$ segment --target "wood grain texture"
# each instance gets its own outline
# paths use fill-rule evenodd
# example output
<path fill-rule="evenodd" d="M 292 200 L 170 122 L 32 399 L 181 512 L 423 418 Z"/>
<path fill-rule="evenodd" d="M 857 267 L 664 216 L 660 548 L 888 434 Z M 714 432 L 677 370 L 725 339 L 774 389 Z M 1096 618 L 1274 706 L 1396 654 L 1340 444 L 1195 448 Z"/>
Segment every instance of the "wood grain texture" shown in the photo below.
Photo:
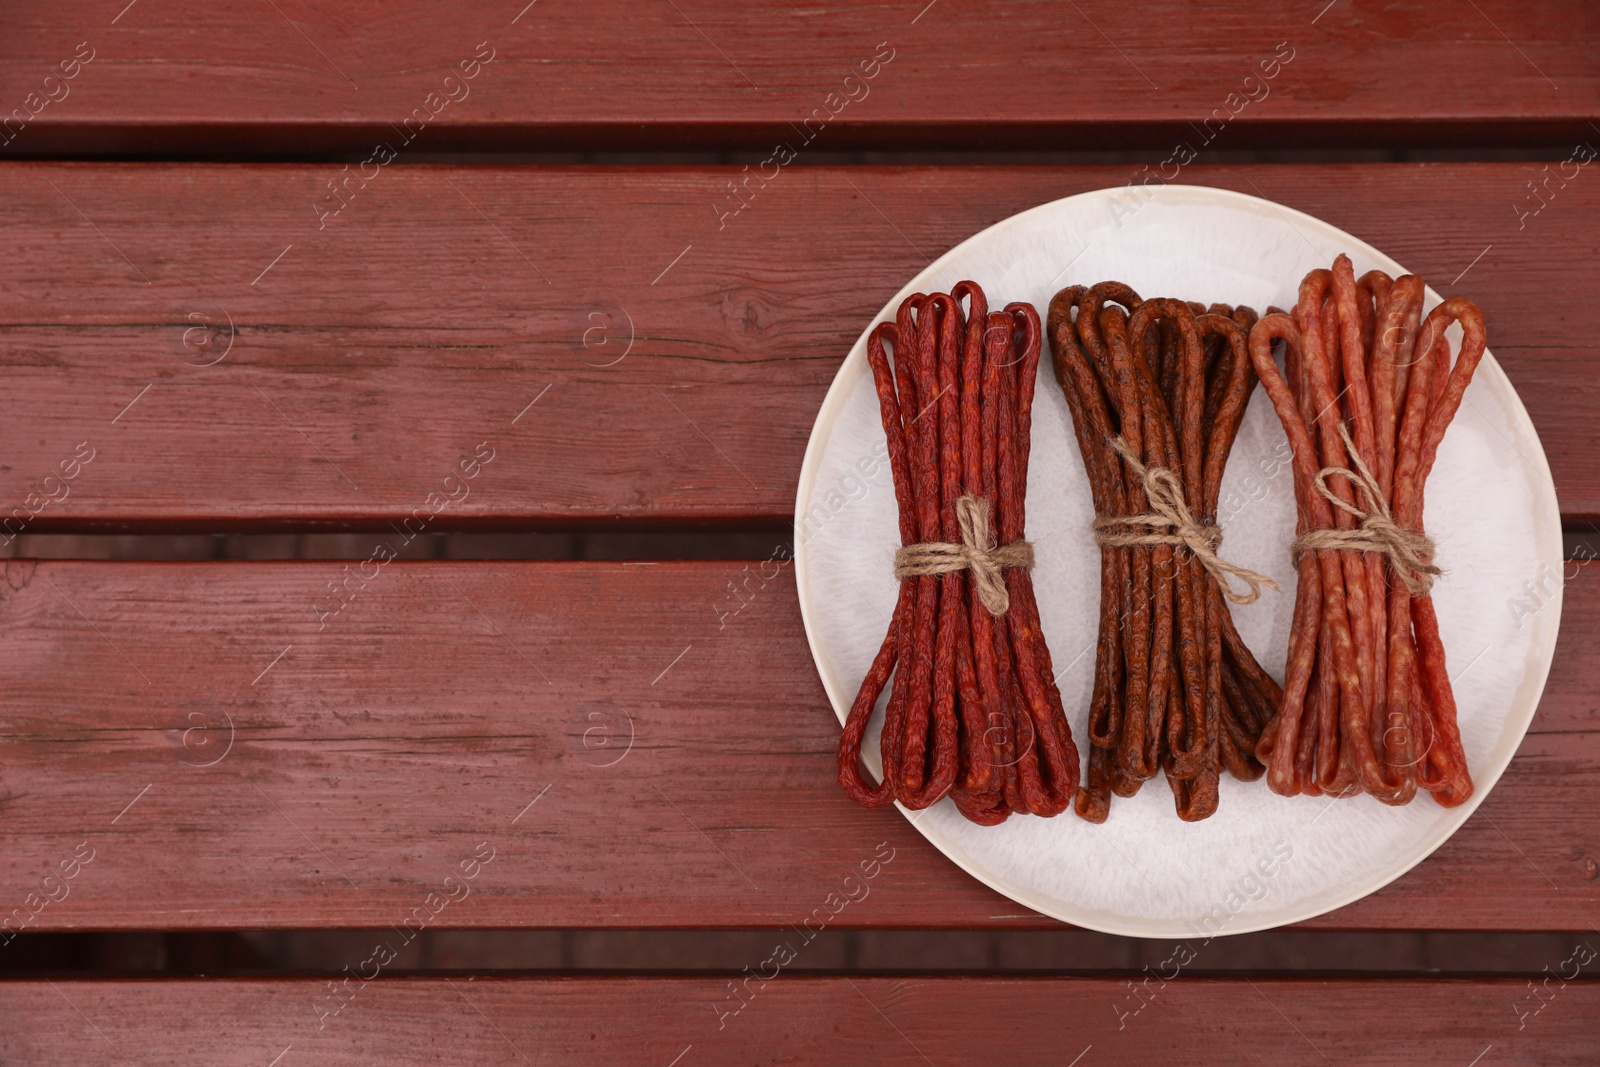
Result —
<path fill-rule="evenodd" d="M 730 523 L 790 516 L 801 459 L 821 399 L 851 344 L 888 298 L 933 256 L 1014 212 L 1073 193 L 1129 182 L 1122 167 L 788 168 L 734 217 L 718 222 L 733 169 L 392 167 L 336 202 L 326 185 L 341 172 L 331 166 L 141 166 L 15 164 L 0 167 L 0 511 L 31 510 L 27 533 L 109 527 L 155 529 L 385 528 L 424 507 L 462 457 L 482 443 L 496 454 L 469 491 L 429 520 L 429 530 L 632 520 Z M 1539 169 L 1531 164 L 1187 167 L 1180 178 L 1268 197 L 1323 218 L 1382 248 L 1447 292 L 1471 295 L 1486 309 L 1492 348 L 1518 388 L 1542 436 L 1568 519 L 1600 518 L 1600 462 L 1589 433 L 1598 390 L 1590 370 L 1600 308 L 1587 294 L 1600 284 L 1600 186 L 1585 169 L 1531 218 L 1516 213 Z M 65 489 L 44 484 L 83 442 L 96 457 Z M 343 202 L 322 230 L 315 205 Z"/>
<path fill-rule="evenodd" d="M 723 618 L 746 565 L 710 562 L 645 564 L 389 562 L 319 628 L 317 608 L 346 573 L 341 563 L 9 563 L 0 589 L 0 828 L 4 909 L 29 908 L 28 929 L 394 927 L 417 912 L 428 927 L 787 927 L 817 909 L 864 860 L 886 859 L 870 893 L 835 916 L 834 927 L 1054 926 L 979 885 L 938 854 L 897 813 L 857 809 L 835 784 L 837 729 L 810 658 L 788 570 L 750 582 L 747 606 Z M 1584 930 L 1600 905 L 1600 831 L 1590 801 L 1600 787 L 1600 668 L 1589 654 L 1600 631 L 1599 578 L 1585 571 L 1569 583 L 1561 644 L 1534 731 L 1482 809 L 1434 856 L 1378 894 L 1308 924 L 1324 928 Z M 482 846 L 494 853 L 463 892 L 459 873 Z M 73 867 L 66 889 L 44 878 Z"/>
<path fill-rule="evenodd" d="M 1518 980 L 1419 980 L 1215 979 L 1186 976 L 1149 980 L 1142 1003 L 1121 978 L 836 978 L 783 975 L 768 982 L 750 980 L 748 1000 L 736 1016 L 718 1014 L 740 1004 L 723 978 L 379 978 L 352 981 L 339 1014 L 319 1015 L 332 1000 L 327 983 L 314 979 L 0 982 L 0 1054 L 11 1067 L 64 1063 L 266 1064 L 279 1054 L 284 1064 L 641 1064 L 683 1067 L 719 1063 L 912 1065 L 997 1062 L 1020 1065 L 1191 1063 L 1388 1065 L 1403 1063 L 1517 1062 L 1556 1067 L 1591 1065 L 1600 1054 L 1600 983 L 1552 981 L 1542 1003 Z"/>
<path fill-rule="evenodd" d="M 1111 0 L 1085 0 L 1066 7 L 1015 0 L 975 9 L 951 2 L 841 3 L 798 9 L 777 0 L 731 5 L 614 0 L 581 4 L 505 2 L 487 6 L 407 0 L 375 7 L 295 0 L 218 10 L 197 0 L 126 5 L 126 0 L 72 0 L 13 13 L 0 49 L 0 104 L 29 120 L 1 150 L 15 155 L 113 153 L 248 156 L 367 151 L 445 86 L 444 80 L 485 41 L 496 58 L 413 141 L 415 151 L 728 147 L 768 150 L 821 108 L 826 122 L 815 143 L 828 147 L 1169 148 L 1215 114 L 1229 121 L 1215 142 L 1229 147 L 1453 144 L 1507 141 L 1548 145 L 1591 136 L 1587 123 L 1600 113 L 1600 15 L 1585 0 L 1309 3 L 1268 7 L 1241 1 L 1141 4 L 1137 18 Z M 82 42 L 94 56 L 62 89 L 43 82 Z M 844 81 L 877 55 L 893 57 L 862 84 Z M 1276 54 L 1293 57 L 1264 82 L 1259 65 Z"/>

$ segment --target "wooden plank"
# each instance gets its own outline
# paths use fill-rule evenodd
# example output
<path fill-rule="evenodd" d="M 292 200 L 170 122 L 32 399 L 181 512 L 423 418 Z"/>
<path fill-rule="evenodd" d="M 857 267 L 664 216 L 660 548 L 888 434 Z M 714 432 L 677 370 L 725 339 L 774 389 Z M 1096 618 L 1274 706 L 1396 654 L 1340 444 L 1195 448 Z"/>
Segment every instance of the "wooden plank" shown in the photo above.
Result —
<path fill-rule="evenodd" d="M 912 1065 L 998 1062 L 1037 1065 L 1185 1062 L 1366 1064 L 1508 1062 L 1588 1066 L 1600 1055 L 1600 982 L 1548 979 L 1540 1000 L 1523 980 L 1420 980 L 1216 979 L 1171 975 L 1138 983 L 1115 978 L 932 978 L 776 976 L 757 960 L 738 1000 L 726 978 L 349 978 L 338 1001 L 323 979 L 0 981 L 0 1009 L 13 1024 L 0 1031 L 0 1054 L 11 1067 L 61 1063 L 65 1047 L 79 1063 L 147 1062 L 224 1065 L 372 1063 L 417 1065 L 475 1063 L 646 1064 L 771 1063 Z"/>
<path fill-rule="evenodd" d="M 1587 122 L 1600 113 L 1600 16 L 1582 0 L 1409 0 L 1380 7 L 1310 2 L 1271 9 L 1241 1 L 1147 6 L 1135 23 L 1112 0 L 1086 0 L 1066 9 L 1012 0 L 974 12 L 918 0 L 889 6 L 854 1 L 801 11 L 776 0 L 734 5 L 607 0 L 575 6 L 511 2 L 493 7 L 406 0 L 361 17 L 328 0 L 292 0 L 219 12 L 198 0 L 132 6 L 112 0 L 73 0 L 18 14 L 0 48 L 0 104 L 16 117 L 5 152 L 40 154 L 130 153 L 228 156 L 368 151 L 384 140 L 409 151 L 747 147 L 764 151 L 809 131 L 816 148 L 1002 147 L 1092 150 L 1132 146 L 1168 150 L 1179 140 L 1216 147 L 1521 143 L 1545 146 L 1592 137 Z M 195 26 L 206 26 L 204 47 L 196 47 Z"/>
<path fill-rule="evenodd" d="M 857 809 L 835 784 L 836 728 L 811 661 L 787 569 L 764 583 L 752 564 L 749 603 L 734 614 L 728 591 L 748 565 L 712 562 L 646 564 L 398 562 L 367 567 L 335 615 L 329 586 L 362 569 L 337 562 L 118 563 L 9 561 L 0 590 L 0 768 L 0 883 L 14 908 L 64 864 L 75 872 L 61 899 L 29 906 L 29 930 L 391 927 L 428 904 L 435 927 L 783 927 L 810 913 L 865 859 L 888 856 L 871 893 L 835 918 L 845 927 L 1050 926 L 959 872 L 896 813 Z M 1600 635 L 1599 577 L 1585 571 L 1570 583 L 1562 642 L 1534 732 L 1482 810 L 1433 857 L 1384 891 L 1310 924 L 1322 928 L 1585 929 L 1600 905 L 1600 829 L 1588 800 L 1600 786 L 1600 726 L 1593 707 L 1600 669 L 1587 653 Z M 482 847 L 494 854 L 464 890 L 458 874 Z"/>
<path fill-rule="evenodd" d="M 0 169 L 0 374 L 0 504 L 28 533 L 110 527 L 202 530 L 342 526 L 385 529 L 424 508 L 429 530 L 611 521 L 738 522 L 789 517 L 802 454 L 820 401 L 844 354 L 884 301 L 934 255 L 1001 218 L 1067 194 L 1129 182 L 1126 167 L 791 168 L 720 230 L 716 211 L 733 171 L 723 168 L 387 168 L 320 231 L 316 211 L 336 168 L 13 164 Z M 1599 395 L 1590 367 L 1600 305 L 1580 295 L 1600 285 L 1600 182 L 1576 178 L 1520 227 L 1515 208 L 1537 166 L 1409 165 L 1186 168 L 1181 179 L 1270 197 L 1324 218 L 1381 247 L 1449 293 L 1469 293 L 1486 307 L 1492 344 L 1539 426 L 1568 518 L 1600 518 L 1600 461 L 1587 432 Z M 477 478 L 448 490 L 444 480 L 481 445 L 495 456 Z M 53 479 L 81 446 L 95 457 L 70 484 Z"/>

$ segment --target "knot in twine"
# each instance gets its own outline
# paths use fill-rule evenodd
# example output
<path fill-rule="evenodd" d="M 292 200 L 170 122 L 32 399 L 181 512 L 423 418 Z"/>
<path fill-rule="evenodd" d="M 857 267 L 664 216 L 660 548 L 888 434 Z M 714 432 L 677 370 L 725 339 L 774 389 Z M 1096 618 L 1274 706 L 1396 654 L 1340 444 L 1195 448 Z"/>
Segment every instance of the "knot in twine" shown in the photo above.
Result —
<path fill-rule="evenodd" d="M 1419 532 L 1404 528 L 1393 520 L 1388 501 L 1384 499 L 1381 489 L 1352 442 L 1342 422 L 1337 428 L 1356 470 L 1331 466 L 1321 470 L 1314 479 L 1318 491 L 1331 503 L 1355 517 L 1360 525 L 1354 530 L 1323 529 L 1307 531 L 1294 541 L 1291 550 L 1296 563 L 1307 550 L 1338 549 L 1380 553 L 1387 557 L 1396 574 L 1412 596 L 1424 596 L 1430 591 L 1434 578 L 1443 572 L 1433 562 L 1435 546 L 1431 538 Z M 1370 510 L 1365 511 L 1341 499 L 1328 488 L 1327 478 L 1339 474 L 1362 488 L 1370 504 Z"/>
<path fill-rule="evenodd" d="M 997 549 L 989 522 L 989 503 L 987 499 L 964 495 L 955 504 L 962 543 L 928 542 L 902 546 L 895 554 L 894 576 L 898 579 L 927 575 L 935 575 L 970 569 L 976 591 L 983 606 L 994 616 L 1004 615 L 1009 607 L 1009 595 L 1001 573 L 1004 568 L 1016 566 L 1030 571 L 1034 565 L 1033 545 L 1023 539 Z"/>
<path fill-rule="evenodd" d="M 1124 440 L 1118 437 L 1110 443 L 1141 482 L 1152 509 L 1149 513 L 1126 516 L 1099 516 L 1093 523 L 1098 544 L 1126 547 L 1168 545 L 1185 547 L 1201 563 L 1227 598 L 1234 603 L 1249 604 L 1258 599 L 1263 586 L 1278 589 L 1277 583 L 1268 576 L 1224 561 L 1216 554 L 1223 538 L 1219 526 L 1201 524 L 1188 509 L 1181 484 L 1173 471 L 1162 467 L 1145 467 Z M 1157 533 L 1116 532 L 1118 527 L 1147 526 Z M 1229 577 L 1237 577 L 1250 588 L 1246 593 L 1235 592 Z"/>

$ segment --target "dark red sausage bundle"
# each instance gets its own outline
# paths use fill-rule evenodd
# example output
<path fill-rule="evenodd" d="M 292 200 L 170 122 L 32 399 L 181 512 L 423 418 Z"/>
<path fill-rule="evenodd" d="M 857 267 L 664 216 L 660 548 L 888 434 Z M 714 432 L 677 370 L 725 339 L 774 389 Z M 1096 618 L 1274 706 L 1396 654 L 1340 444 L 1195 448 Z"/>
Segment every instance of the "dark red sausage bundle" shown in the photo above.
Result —
<path fill-rule="evenodd" d="M 847 717 L 838 752 L 839 782 L 857 802 L 872 808 L 898 801 L 917 810 L 950 795 L 968 820 L 995 825 L 1015 812 L 1052 817 L 1070 806 L 1079 784 L 1078 755 L 1061 705 L 1027 567 L 990 565 L 991 586 L 966 564 L 938 573 L 916 573 L 902 579 L 889 630 Z M 901 303 L 895 323 L 882 323 L 870 334 L 868 355 L 883 421 L 899 513 L 902 559 L 910 549 L 971 550 L 972 527 L 986 517 L 992 533 L 972 556 L 985 557 L 990 549 L 1024 545 L 1025 501 L 1033 398 L 1040 351 L 1040 323 L 1035 309 L 1024 302 L 990 313 L 981 287 L 968 280 L 945 294 L 915 294 Z M 869 719 L 885 686 L 890 688 L 880 745 L 884 779 L 873 786 L 864 775 L 859 756 Z M 1007 560 L 1028 556 L 1006 548 Z"/>

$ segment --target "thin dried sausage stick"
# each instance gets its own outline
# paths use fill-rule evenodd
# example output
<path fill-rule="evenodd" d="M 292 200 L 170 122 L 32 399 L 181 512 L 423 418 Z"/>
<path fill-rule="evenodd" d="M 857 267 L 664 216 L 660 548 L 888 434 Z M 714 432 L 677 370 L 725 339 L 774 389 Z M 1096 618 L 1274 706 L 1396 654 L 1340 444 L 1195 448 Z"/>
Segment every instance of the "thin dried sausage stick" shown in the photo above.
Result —
<path fill-rule="evenodd" d="M 1128 581 L 1125 549 L 1102 545 L 1100 614 L 1088 730 L 1090 745 L 1086 777 L 1073 803 L 1077 815 L 1091 822 L 1103 822 L 1109 813 L 1112 751 L 1122 731 L 1122 618 Z M 1072 319 L 1086 288 L 1075 285 L 1056 294 L 1049 307 L 1048 322 L 1054 370 L 1068 405 L 1097 513 L 1114 513 L 1121 508 L 1123 497 L 1120 463 L 1107 445 L 1114 435 L 1101 383 L 1078 340 L 1078 327 Z"/>
<path fill-rule="evenodd" d="M 1203 410 L 1203 350 L 1189 305 L 1179 300 L 1147 300 L 1129 321 L 1129 348 L 1142 403 L 1146 430 L 1145 465 L 1164 467 L 1179 475 L 1191 513 L 1203 512 L 1203 458 L 1200 454 Z M 1210 702 L 1202 582 L 1206 579 L 1200 566 L 1187 551 L 1158 545 L 1154 563 L 1176 598 L 1176 610 L 1170 621 L 1175 647 L 1152 646 L 1152 700 L 1176 681 L 1180 698 L 1178 715 L 1169 713 L 1166 732 L 1168 754 L 1164 768 L 1169 778 L 1193 779 L 1215 764 L 1215 706 Z M 1148 347 L 1141 342 L 1164 320 L 1172 322 L 1180 337 L 1170 381 L 1177 403 L 1172 408 L 1138 355 Z M 1156 586 L 1158 612 L 1166 604 L 1160 581 Z M 1165 678 L 1157 674 L 1159 668 L 1167 670 Z M 1157 642 L 1163 637 L 1158 624 Z"/>
<path fill-rule="evenodd" d="M 958 719 L 956 684 L 956 653 L 965 625 L 964 573 L 953 571 L 937 576 L 939 594 L 935 634 L 931 647 L 934 661 L 932 694 L 930 698 L 929 773 L 919 788 L 908 773 L 902 803 L 916 810 L 940 800 L 954 787 L 960 768 L 958 732 L 964 730 L 970 741 L 981 742 L 984 729 L 981 707 L 963 702 L 964 712 Z M 958 304 L 949 296 L 936 293 L 925 305 L 925 314 L 936 315 L 935 393 L 918 415 L 937 433 L 938 494 L 936 502 L 939 525 L 936 538 L 950 543 L 961 540 L 954 507 L 960 494 L 960 429 L 957 388 L 959 357 L 964 338 Z M 910 768 L 913 753 L 908 749 L 907 763 Z"/>
<path fill-rule="evenodd" d="M 937 351 L 939 336 L 936 295 L 925 300 L 918 309 L 914 374 L 918 404 L 911 424 L 917 427 L 916 446 L 912 456 L 912 473 L 917 500 L 918 538 L 926 543 L 941 539 L 938 462 Z M 901 799 L 917 796 L 927 776 L 927 749 L 934 678 L 934 654 L 940 582 L 938 576 L 924 575 L 914 578 L 917 589 L 911 626 L 911 675 L 902 752 L 901 781 L 897 791 Z"/>
<path fill-rule="evenodd" d="M 1125 646 L 1125 715 L 1117 765 L 1125 779 L 1144 780 L 1153 777 L 1157 768 L 1160 727 L 1166 706 L 1165 685 L 1171 640 L 1161 641 L 1163 622 L 1170 627 L 1170 547 L 1129 547 L 1133 577 Z M 1118 413 L 1120 436 L 1135 455 L 1146 458 L 1141 405 L 1122 309 L 1107 306 L 1099 315 L 1103 347 L 1110 361 L 1111 394 Z M 1130 476 L 1125 480 L 1124 514 L 1136 514 L 1146 509 L 1142 486 Z M 1080 307 L 1079 324 L 1082 337 L 1084 308 Z M 1085 299 L 1091 299 L 1096 291 L 1092 288 Z M 1152 641 L 1153 625 L 1158 639 Z M 1086 335 L 1085 346 L 1092 348 Z"/>
<path fill-rule="evenodd" d="M 1350 613 L 1365 610 L 1365 626 L 1357 629 L 1362 641 L 1363 691 L 1368 703 L 1367 739 L 1374 752 L 1384 752 L 1377 771 L 1383 783 L 1383 799 L 1396 804 L 1407 804 L 1416 790 L 1406 733 L 1389 731 L 1384 684 L 1386 658 L 1378 655 L 1379 642 L 1386 644 L 1386 579 L 1384 558 L 1377 553 L 1350 554 L 1364 571 L 1361 602 L 1351 599 Z M 1374 457 L 1378 451 L 1372 396 L 1368 388 L 1360 296 L 1348 255 L 1337 256 L 1332 273 L 1332 287 L 1338 318 L 1342 363 L 1356 451 L 1363 457 Z M 1376 509 L 1377 502 L 1363 499 L 1361 503 L 1366 510 Z M 1390 752 L 1391 741 L 1398 746 Z"/>
<path fill-rule="evenodd" d="M 1055 815 L 1071 805 L 1079 784 L 1079 755 L 1071 739 L 1047 651 L 1029 573 L 1013 567 L 1004 573 L 1013 605 L 1006 618 L 1012 633 L 1019 671 L 1040 747 L 1044 807 L 1032 809 L 1036 815 Z M 1025 536 L 1025 496 L 1031 437 L 1031 412 L 1041 348 L 1041 327 L 1036 311 L 1026 303 L 1014 303 L 1005 308 L 1012 321 L 1012 345 L 1017 354 L 1015 403 L 1012 438 L 1015 470 L 1012 490 L 1002 490 L 999 530 L 1002 544 L 1020 540 Z"/>
<path fill-rule="evenodd" d="M 894 799 L 894 784 L 887 774 L 876 788 L 867 784 L 860 765 L 860 748 L 871 714 L 895 664 L 900 633 L 910 597 L 910 584 L 902 582 L 888 631 L 848 714 L 838 754 L 838 769 L 841 786 L 858 803 L 868 807 L 884 807 Z M 883 348 L 885 339 L 898 349 L 898 332 L 893 324 L 883 323 L 868 338 L 868 359 L 873 375 L 887 441 L 889 461 L 898 504 L 902 542 L 915 535 L 906 452 L 894 382 Z"/>
<path fill-rule="evenodd" d="M 1333 553 L 1322 550 L 1303 554 L 1299 561 L 1299 579 L 1283 693 L 1283 704 L 1269 745 L 1258 747 L 1258 757 L 1267 767 L 1268 787 L 1283 795 L 1293 795 L 1303 790 L 1305 777 L 1296 773 L 1296 758 L 1300 752 L 1300 724 L 1306 710 L 1324 613 L 1320 598 L 1332 591 L 1333 582 L 1324 580 L 1323 571 Z M 1254 369 L 1286 432 L 1297 485 L 1297 504 L 1301 530 L 1331 526 L 1328 502 L 1298 489 L 1313 484 L 1320 467 L 1319 455 L 1303 415 L 1301 401 L 1292 392 L 1272 357 L 1273 341 L 1284 340 L 1290 354 L 1301 352 L 1302 339 L 1297 326 L 1286 314 L 1271 314 L 1261 319 L 1250 334 L 1249 349 Z M 1286 361 L 1301 371 L 1304 365 L 1291 354 Z M 1318 586 L 1313 596 L 1307 586 L 1313 581 Z"/>
<path fill-rule="evenodd" d="M 981 739 L 973 747 L 983 749 L 986 755 L 969 758 L 969 773 L 963 784 L 964 790 L 996 794 L 985 801 L 991 808 L 998 795 L 995 767 L 999 754 L 998 738 L 1010 729 L 1002 711 L 1001 691 L 993 648 L 993 617 L 982 607 L 975 584 L 968 583 L 967 613 L 970 628 L 960 644 L 963 649 L 969 648 L 978 692 L 977 700 L 983 724 Z M 980 287 L 964 281 L 952 289 L 952 297 L 958 302 L 965 297 L 969 302 L 960 368 L 960 439 L 962 492 L 985 498 L 980 407 L 983 351 L 982 334 L 987 318 L 987 302 Z"/>

